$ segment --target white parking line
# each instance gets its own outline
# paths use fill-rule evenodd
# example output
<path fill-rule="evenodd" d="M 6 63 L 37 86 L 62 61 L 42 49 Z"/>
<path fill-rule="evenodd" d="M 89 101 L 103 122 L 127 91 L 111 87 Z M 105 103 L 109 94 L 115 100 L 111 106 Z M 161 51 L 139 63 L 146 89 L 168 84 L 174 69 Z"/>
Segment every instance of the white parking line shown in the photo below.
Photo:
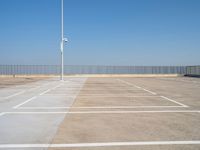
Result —
<path fill-rule="evenodd" d="M 49 89 L 39 94 L 40 96 L 45 94 L 51 91 L 51 89 Z"/>
<path fill-rule="evenodd" d="M 1 111 L 0 116 L 3 116 L 5 113 L 6 112 L 2 112 Z"/>
<path fill-rule="evenodd" d="M 77 147 L 75 148 L 88 147 L 105 147 L 122 146 L 143 146 L 160 145 L 199 145 L 200 143 L 200 141 L 196 140 L 197 141 L 147 141 L 129 142 L 112 142 L 94 143 L 77 143 L 59 144 L 0 144 L 0 148 L 35 148 L 72 148 Z"/>
<path fill-rule="evenodd" d="M 139 108 L 175 108 L 184 107 L 182 106 L 110 106 L 96 107 L 90 106 L 92 107 L 21 107 L 17 109 L 47 109 L 45 110 L 50 109 L 124 109 Z"/>
<path fill-rule="evenodd" d="M 62 111 L 48 112 L 50 111 L 46 112 L 43 111 L 39 112 L 40 111 L 34 112 L 28 112 L 30 111 L 26 112 L 3 112 L 4 114 L 2 115 L 11 114 L 15 115 L 20 114 L 28 114 L 26 115 L 35 114 L 127 114 L 136 113 L 134 114 L 139 113 L 200 113 L 200 110 L 159 110 L 157 111 Z"/>
<path fill-rule="evenodd" d="M 140 89 L 142 88 L 136 85 L 134 85 L 136 88 Z"/>
<path fill-rule="evenodd" d="M 24 104 L 29 102 L 32 101 L 32 100 L 38 98 L 35 96 L 31 98 L 13 107 L 15 109 L 16 109 L 21 106 L 24 105 Z"/>
<path fill-rule="evenodd" d="M 171 99 L 164 96 L 159 96 L 165 99 L 175 103 L 183 107 L 190 107 L 186 105 Z"/>
<path fill-rule="evenodd" d="M 32 100 L 37 98 L 37 96 L 35 96 L 31 98 L 13 107 L 15 109 L 16 109 L 25 104 L 31 101 L 32 101 Z M 48 89 L 43 92 L 37 95 L 39 95 L 40 96 L 45 94 L 46 93 L 59 87 L 64 84 L 60 84 L 52 88 Z"/>
<path fill-rule="evenodd" d="M 116 79 L 119 81 L 124 83 L 128 85 L 130 85 L 143 90 L 150 93 L 154 95 L 157 95 L 157 93 L 151 91 L 136 85 L 126 81 L 120 79 Z"/>
<path fill-rule="evenodd" d="M 37 86 L 35 87 L 34 87 L 30 89 L 29 89 L 25 91 L 30 91 L 35 90 L 41 88 L 41 86 Z"/>
<path fill-rule="evenodd" d="M 96 89 L 92 88 L 90 89 L 84 89 L 81 91 L 109 91 L 107 92 L 112 91 L 137 91 L 140 89 L 135 89 L 131 88 L 127 89 L 126 88 L 120 89 L 121 88 L 116 88 L 108 89 L 110 90 L 103 88 L 105 89 L 98 89 L 94 88 Z M 70 89 L 69 91 L 71 91 Z"/>
<path fill-rule="evenodd" d="M 199 109 L 198 111 L 192 110 L 194 111 L 187 110 L 189 111 L 185 110 L 165 110 L 163 111 L 72 111 L 67 113 L 72 114 L 121 114 L 136 113 L 200 113 Z"/>
<path fill-rule="evenodd" d="M 171 99 L 164 96 L 159 96 L 165 99 L 175 103 L 183 107 L 190 107 L 186 105 Z M 151 91 L 141 87 L 142 90 L 143 88 L 143 90 L 148 92 L 154 95 L 157 95 L 157 93 Z M 120 79 L 117 79 L 120 81 L 125 83 L 129 85 L 133 84 Z M 135 86 L 134 83 L 133 86 Z"/>
<path fill-rule="evenodd" d="M 45 86 L 53 83 L 47 83 L 43 84 L 44 85 L 34 87 L 27 90 L 24 90 L 13 94 L 6 97 L 3 97 L 3 99 L 9 99 L 22 94 L 26 92 L 38 89 L 42 87 L 43 86 Z M 54 80 L 53 84 L 55 82 Z M 28 88 L 26 87 L 25 87 L 23 88 Z M 22 86 L 21 84 L 20 86 Z"/>
<path fill-rule="evenodd" d="M 129 106 L 131 105 L 127 106 L 94 106 L 78 107 L 21 107 L 17 109 L 124 109 L 139 108 L 171 108 L 186 107 L 190 107 L 186 105 L 171 99 L 164 96 L 155 96 L 155 97 L 159 97 L 160 97 L 173 103 L 177 104 L 179 105 L 166 105 L 168 106 L 164 105 L 159 105 L 153 106 L 155 105 L 151 105 L 145 106 L 147 105 L 139 106 Z M 153 95 L 149 97 L 154 97 Z M 45 91 L 46 92 L 49 90 Z"/>
<path fill-rule="evenodd" d="M 54 90 L 59 87 L 63 85 L 62 83 L 58 85 L 50 89 L 50 90 Z"/>
<path fill-rule="evenodd" d="M 157 93 L 151 91 L 146 89 L 142 88 L 143 90 L 150 93 L 154 95 L 157 95 Z"/>
<path fill-rule="evenodd" d="M 147 96 L 143 95 L 145 96 L 141 95 L 136 96 L 132 95 L 107 95 L 103 94 L 105 95 L 79 95 L 80 97 L 79 96 L 80 99 L 95 98 L 124 98 L 128 97 L 128 98 L 132 97 L 133 98 L 142 97 L 146 98 L 144 97 L 161 97 L 159 96 Z M 68 97 L 70 96 L 65 96 Z"/>
<path fill-rule="evenodd" d="M 116 80 L 126 84 L 129 85 L 133 86 L 139 89 L 142 88 L 136 85 L 125 81 L 120 79 L 116 79 Z"/>
<path fill-rule="evenodd" d="M 41 86 L 39 86 L 26 90 L 21 91 L 11 95 L 7 96 L 8 97 L 3 97 L 3 99 L 9 99 L 22 94 L 29 91 L 35 90 L 41 88 Z"/>
<path fill-rule="evenodd" d="M 159 96 L 146 95 L 138 94 L 132 94 L 128 95 L 130 94 L 126 95 L 128 94 L 124 94 L 118 93 L 120 94 L 80 94 L 79 97 L 80 98 L 88 97 L 86 98 L 91 97 L 106 97 L 104 98 L 111 97 L 120 97 L 118 98 L 123 97 L 121 98 L 128 97 L 161 97 Z"/>
<path fill-rule="evenodd" d="M 16 96 L 24 93 L 26 91 L 24 90 L 19 92 L 18 92 L 9 96 L 2 98 L 4 99 L 8 99 Z"/>

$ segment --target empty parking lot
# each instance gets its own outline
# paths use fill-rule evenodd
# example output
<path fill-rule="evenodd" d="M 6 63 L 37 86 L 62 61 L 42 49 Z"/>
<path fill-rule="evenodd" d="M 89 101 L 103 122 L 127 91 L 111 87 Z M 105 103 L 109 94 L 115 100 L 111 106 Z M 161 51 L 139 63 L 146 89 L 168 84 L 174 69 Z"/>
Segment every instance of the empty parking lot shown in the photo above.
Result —
<path fill-rule="evenodd" d="M 0 89 L 0 148 L 5 149 L 49 149 L 53 150 L 62 149 L 72 149 L 76 150 L 89 149 L 107 149 L 111 150 L 122 149 L 140 149 L 148 150 L 161 149 L 165 150 L 170 149 L 188 149 L 200 149 L 200 98 L 199 94 L 200 88 L 200 78 L 179 77 L 169 78 L 165 77 L 153 78 L 121 78 L 123 77 L 102 78 L 66 77 L 63 83 L 56 78 L 40 79 L 25 84 L 8 86 Z M 7 84 L 13 80 L 8 78 L 3 84 Z"/>

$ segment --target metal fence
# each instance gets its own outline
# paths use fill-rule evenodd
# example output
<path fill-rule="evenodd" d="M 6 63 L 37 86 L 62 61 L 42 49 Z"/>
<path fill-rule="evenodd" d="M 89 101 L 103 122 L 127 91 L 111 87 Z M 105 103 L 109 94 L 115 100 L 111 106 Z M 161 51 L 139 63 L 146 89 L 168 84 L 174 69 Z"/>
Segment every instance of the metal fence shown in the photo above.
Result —
<path fill-rule="evenodd" d="M 93 66 L 73 65 L 65 65 L 64 73 L 67 74 L 185 74 L 186 72 L 186 67 L 184 66 Z M 42 74 L 47 75 L 49 74 L 56 75 L 60 74 L 60 70 L 61 70 L 59 65 L 0 65 L 0 75 L 25 75 Z"/>
<path fill-rule="evenodd" d="M 185 67 L 175 66 L 65 66 L 65 74 L 184 74 L 185 72 Z"/>
<path fill-rule="evenodd" d="M 196 76 L 200 76 L 200 66 L 187 66 L 186 69 L 186 75 Z"/>

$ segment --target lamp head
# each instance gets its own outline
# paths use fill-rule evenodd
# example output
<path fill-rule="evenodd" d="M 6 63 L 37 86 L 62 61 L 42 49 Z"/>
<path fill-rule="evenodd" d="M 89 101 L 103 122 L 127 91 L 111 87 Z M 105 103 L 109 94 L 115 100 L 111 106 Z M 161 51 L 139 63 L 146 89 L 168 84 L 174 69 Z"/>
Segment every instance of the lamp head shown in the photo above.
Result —
<path fill-rule="evenodd" d="M 64 43 L 65 42 L 68 42 L 68 39 L 67 38 L 63 38 Z"/>

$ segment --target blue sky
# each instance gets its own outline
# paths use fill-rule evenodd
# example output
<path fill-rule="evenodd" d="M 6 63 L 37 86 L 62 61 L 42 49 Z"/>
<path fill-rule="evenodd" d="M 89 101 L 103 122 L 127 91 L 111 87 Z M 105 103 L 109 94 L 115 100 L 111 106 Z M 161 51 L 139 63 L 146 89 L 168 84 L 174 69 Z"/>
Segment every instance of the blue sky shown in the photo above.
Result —
<path fill-rule="evenodd" d="M 65 46 L 65 64 L 76 65 L 168 65 L 200 65 L 200 0 L 64 0 L 65 17 L 64 18 L 65 36 L 70 40 Z M 60 53 L 59 49 L 60 43 L 60 0 L 0 0 L 0 64 L 59 64 L 60 60 Z"/>

